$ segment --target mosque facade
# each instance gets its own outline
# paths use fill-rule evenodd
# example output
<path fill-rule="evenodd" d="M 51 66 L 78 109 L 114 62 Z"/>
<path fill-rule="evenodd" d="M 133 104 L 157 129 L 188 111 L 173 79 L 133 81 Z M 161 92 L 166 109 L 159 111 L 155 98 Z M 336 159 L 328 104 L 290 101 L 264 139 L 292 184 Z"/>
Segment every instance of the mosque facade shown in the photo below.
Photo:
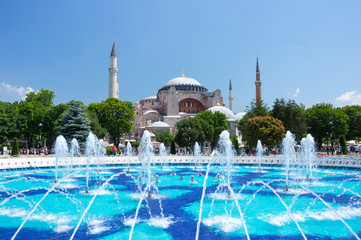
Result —
<path fill-rule="evenodd" d="M 226 115 L 227 119 L 231 124 L 229 131 L 231 135 L 236 135 L 241 143 L 241 134 L 236 127 L 236 122 L 241 119 L 246 114 L 244 111 L 237 113 L 233 113 L 233 100 L 231 79 L 229 82 L 229 108 L 227 108 L 223 102 L 223 98 L 220 90 L 208 91 L 208 89 L 195 79 L 184 75 L 184 71 L 180 77 L 176 77 L 170 80 L 162 87 L 158 91 L 155 95 L 144 98 L 135 103 L 135 119 L 133 123 L 134 129 L 132 133 L 122 139 L 123 144 L 129 141 L 140 141 L 142 135 L 145 130 L 149 130 L 153 134 L 158 131 L 170 130 L 174 135 L 178 131 L 175 127 L 177 122 L 183 119 L 192 117 L 201 111 L 208 110 L 214 113 L 220 112 Z M 118 98 L 118 85 L 116 60 L 115 43 L 113 43 L 110 61 L 111 65 L 109 69 L 109 97 L 114 97 Z M 256 76 L 256 98 L 261 100 L 261 84 L 258 61 L 257 57 Z"/>

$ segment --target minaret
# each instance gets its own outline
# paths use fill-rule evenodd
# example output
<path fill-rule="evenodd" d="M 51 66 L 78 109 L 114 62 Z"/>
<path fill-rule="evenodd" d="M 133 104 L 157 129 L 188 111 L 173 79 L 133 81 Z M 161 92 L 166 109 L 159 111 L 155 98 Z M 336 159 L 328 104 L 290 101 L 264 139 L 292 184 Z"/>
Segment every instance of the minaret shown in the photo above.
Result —
<path fill-rule="evenodd" d="M 259 69 L 258 56 L 257 58 L 256 75 L 256 79 L 255 83 L 256 87 L 256 101 L 258 100 L 262 100 L 261 92 L 261 88 L 262 82 L 260 78 L 260 73 Z"/>
<path fill-rule="evenodd" d="M 115 48 L 115 42 L 114 40 L 110 58 L 109 79 L 109 98 L 115 98 L 119 99 L 119 85 L 117 75 L 118 70 L 117 65 L 117 56 Z"/>
<path fill-rule="evenodd" d="M 232 91 L 231 78 L 229 81 L 229 108 L 233 113 L 233 100 Z"/>

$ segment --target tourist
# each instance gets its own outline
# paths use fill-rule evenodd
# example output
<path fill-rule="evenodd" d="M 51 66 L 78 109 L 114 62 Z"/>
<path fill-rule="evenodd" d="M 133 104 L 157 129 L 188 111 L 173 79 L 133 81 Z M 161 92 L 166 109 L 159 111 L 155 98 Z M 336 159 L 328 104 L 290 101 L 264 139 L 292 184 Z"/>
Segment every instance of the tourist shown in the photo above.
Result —
<path fill-rule="evenodd" d="M 116 156 L 117 150 L 116 146 L 114 145 L 112 149 L 112 155 L 115 156 Z"/>

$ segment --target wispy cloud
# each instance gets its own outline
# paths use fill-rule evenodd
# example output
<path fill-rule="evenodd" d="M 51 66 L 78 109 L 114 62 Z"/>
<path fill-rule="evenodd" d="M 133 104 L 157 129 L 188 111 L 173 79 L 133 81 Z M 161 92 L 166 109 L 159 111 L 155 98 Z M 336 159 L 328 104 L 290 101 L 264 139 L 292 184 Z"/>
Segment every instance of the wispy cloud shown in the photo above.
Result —
<path fill-rule="evenodd" d="M 300 92 L 300 88 L 297 88 L 293 96 L 293 97 L 297 98 Z"/>
<path fill-rule="evenodd" d="M 19 87 L 8 84 L 4 82 L 3 81 L 0 85 L 0 100 L 4 101 L 8 101 L 10 102 L 14 101 L 23 100 L 25 99 L 27 93 L 34 91 L 31 87 L 25 87 L 21 86 Z"/>
<path fill-rule="evenodd" d="M 361 95 L 358 91 L 354 90 L 354 91 L 347 92 L 343 94 L 337 98 L 336 97 L 336 102 L 347 105 L 349 104 L 354 105 L 361 105 Z"/>

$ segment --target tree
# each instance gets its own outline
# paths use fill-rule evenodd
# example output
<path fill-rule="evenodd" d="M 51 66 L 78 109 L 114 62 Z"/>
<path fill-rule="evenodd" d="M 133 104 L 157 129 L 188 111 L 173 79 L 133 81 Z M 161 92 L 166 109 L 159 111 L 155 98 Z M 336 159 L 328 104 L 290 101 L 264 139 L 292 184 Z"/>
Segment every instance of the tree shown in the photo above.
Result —
<path fill-rule="evenodd" d="M 250 104 L 250 106 L 247 106 L 246 109 L 247 113 L 246 114 L 243 118 L 238 121 L 237 126 L 238 129 L 242 134 L 243 137 L 247 126 L 248 119 L 258 116 L 268 116 L 269 114 L 269 110 L 267 106 L 263 101 L 262 99 L 256 99 L 258 100 L 253 100 Z M 243 139 L 244 141 L 246 140 L 244 139 Z"/>
<path fill-rule="evenodd" d="M 313 106 L 312 108 L 305 110 L 306 121 L 309 128 L 308 132 L 314 137 L 317 143 L 319 150 L 322 146 L 322 141 L 324 138 L 328 138 L 332 135 L 334 139 L 340 138 L 339 136 L 347 134 L 348 128 L 347 122 L 348 118 L 346 114 L 341 110 L 335 108 L 330 104 L 322 103 Z"/>
<path fill-rule="evenodd" d="M 14 156 L 18 156 L 19 154 L 19 146 L 18 141 L 16 137 L 14 137 L 12 146 L 12 150 L 11 155 Z"/>
<path fill-rule="evenodd" d="M 68 104 L 69 106 L 66 112 L 62 116 L 59 121 L 59 134 L 64 136 L 69 144 L 73 138 L 77 139 L 80 147 L 85 147 L 86 138 L 89 134 L 90 130 L 90 121 L 86 117 L 85 108 L 83 104 L 79 101 L 72 100 Z"/>
<path fill-rule="evenodd" d="M 210 142 L 211 144 L 211 149 L 213 150 L 216 146 L 218 142 L 219 138 L 219 136 L 222 132 L 223 131 L 229 129 L 230 125 L 225 114 L 218 112 L 213 113 L 210 111 L 201 111 L 203 112 L 197 114 L 194 118 L 199 120 L 202 127 L 201 127 L 204 133 L 206 140 Z"/>
<path fill-rule="evenodd" d="M 157 141 L 164 143 L 165 146 L 168 147 L 169 147 L 171 143 L 174 139 L 174 135 L 168 130 L 164 131 L 156 131 L 155 134 Z"/>
<path fill-rule="evenodd" d="M 171 147 L 170 154 L 176 154 L 176 151 L 174 139 L 171 143 Z"/>
<path fill-rule="evenodd" d="M 341 135 L 339 138 L 340 145 L 342 149 L 342 154 L 345 154 L 343 155 L 347 154 L 347 150 L 345 136 Z"/>
<path fill-rule="evenodd" d="M 261 117 L 256 117 L 248 119 L 247 125 L 244 136 L 249 146 L 256 146 L 259 139 L 261 142 L 269 146 L 275 146 L 284 138 L 285 134 L 285 129 L 281 121 L 270 116 L 259 116 Z"/>
<path fill-rule="evenodd" d="M 42 128 L 43 141 L 45 141 L 48 148 L 52 148 L 55 142 L 56 138 L 58 134 L 58 127 L 61 116 L 68 108 L 68 105 L 66 104 L 61 103 L 61 104 L 51 106 L 46 109 L 46 113 L 42 122 L 43 127 Z"/>
<path fill-rule="evenodd" d="M 348 140 L 352 140 L 356 139 L 361 138 L 361 106 L 357 105 L 354 105 L 350 106 L 346 106 L 339 109 L 344 112 L 348 117 L 349 118 L 347 124 L 349 128 L 349 130 L 346 136 L 347 141 Z"/>
<path fill-rule="evenodd" d="M 187 147 L 189 150 L 189 148 L 194 146 L 195 142 L 197 142 L 201 144 L 206 141 L 206 138 L 201 121 L 196 118 L 191 118 L 187 119 L 184 119 L 176 123 L 176 128 L 177 126 L 178 131 L 174 139 L 177 144 L 182 147 Z"/>
<path fill-rule="evenodd" d="M 89 110 L 86 111 L 87 117 L 90 121 L 90 126 L 92 133 L 98 137 L 99 139 L 103 139 L 105 136 L 107 132 L 107 130 L 100 125 L 98 117 L 96 113 Z"/>
<path fill-rule="evenodd" d="M 111 139 L 117 147 L 119 145 L 120 139 L 124 133 L 129 133 L 133 128 L 132 122 L 135 118 L 134 113 L 134 107 L 131 102 L 121 101 L 115 98 L 108 98 L 107 100 L 100 103 L 91 103 L 88 107 L 89 110 L 95 112 L 97 115 L 100 123 L 103 128 L 107 129 Z"/>
<path fill-rule="evenodd" d="M 232 143 L 237 155 L 241 154 L 240 153 L 240 149 L 239 144 L 237 137 L 238 136 L 233 135 L 229 137 L 231 138 L 230 139 Z"/>
<path fill-rule="evenodd" d="M 273 108 L 270 115 L 277 119 L 281 120 L 286 130 L 291 132 L 296 135 L 296 140 L 300 140 L 306 135 L 307 127 L 306 118 L 304 114 L 304 108 L 303 104 L 299 105 L 293 100 L 289 100 L 286 103 L 283 98 L 279 100 L 278 97 L 274 103 Z"/>

